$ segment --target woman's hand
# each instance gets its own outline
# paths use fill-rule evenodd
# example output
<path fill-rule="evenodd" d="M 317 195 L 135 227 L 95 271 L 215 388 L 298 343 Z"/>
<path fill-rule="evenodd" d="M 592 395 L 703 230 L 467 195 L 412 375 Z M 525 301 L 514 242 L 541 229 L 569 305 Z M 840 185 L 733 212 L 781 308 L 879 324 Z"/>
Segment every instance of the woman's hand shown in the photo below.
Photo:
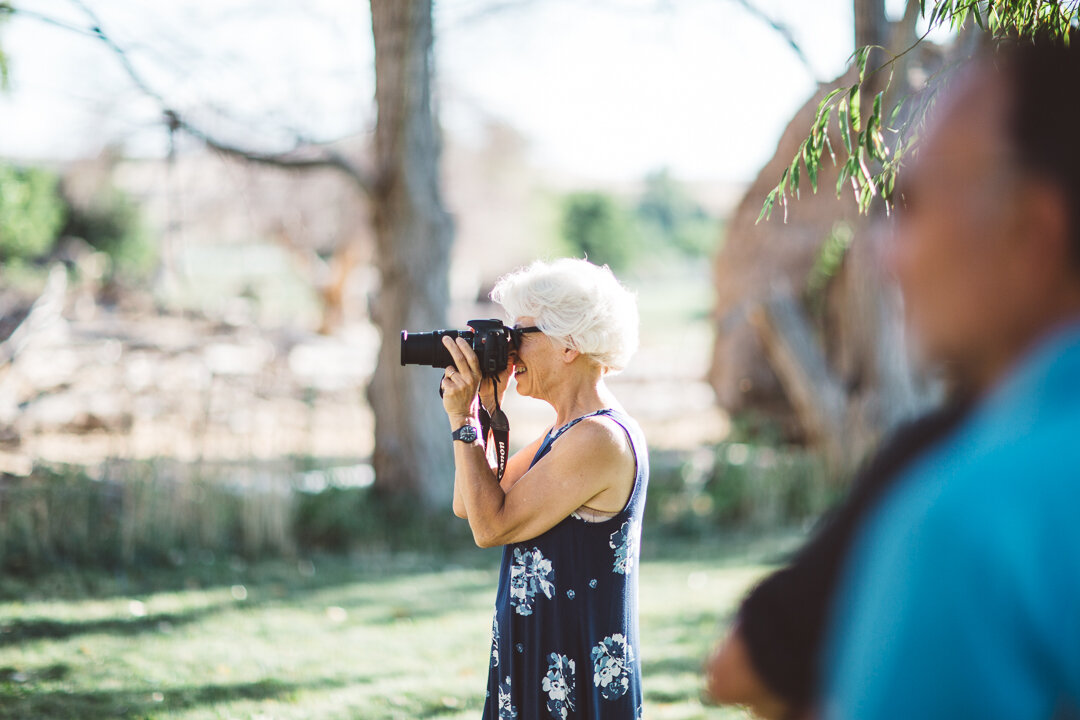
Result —
<path fill-rule="evenodd" d="M 454 365 L 447 367 L 440 385 L 443 396 L 443 404 L 452 425 L 458 425 L 463 420 L 474 417 L 476 410 L 476 400 L 482 377 L 479 366 L 479 360 L 467 341 L 461 338 L 452 339 L 443 335 L 442 341 L 454 360 Z"/>

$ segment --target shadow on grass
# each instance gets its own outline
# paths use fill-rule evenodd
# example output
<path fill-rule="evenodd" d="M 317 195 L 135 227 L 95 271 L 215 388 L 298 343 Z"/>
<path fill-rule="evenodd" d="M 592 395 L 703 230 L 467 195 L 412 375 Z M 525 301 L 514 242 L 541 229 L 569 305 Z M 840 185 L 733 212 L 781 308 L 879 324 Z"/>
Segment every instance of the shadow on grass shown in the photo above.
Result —
<path fill-rule="evenodd" d="M 301 596 L 308 593 L 361 582 L 376 582 L 438 572 L 445 569 L 474 569 L 498 566 L 498 556 L 488 551 L 473 548 L 429 552 L 379 552 L 354 555 L 319 553 L 293 559 L 268 559 L 249 562 L 233 557 L 191 561 L 181 566 L 139 566 L 117 571 L 88 567 L 70 567 L 48 570 L 32 576 L 0 575 L 0 602 L 10 600 L 23 602 L 44 599 L 101 599 L 190 590 L 208 590 L 242 584 L 250 590 L 266 590 L 280 597 Z"/>
<path fill-rule="evenodd" d="M 159 632 L 165 629 L 198 621 L 235 605 L 221 605 L 194 609 L 184 613 L 163 613 L 134 618 L 108 618 L 85 621 L 63 621 L 47 619 L 18 619 L 0 624 L 0 648 L 36 640 L 63 640 L 86 634 L 106 634 L 124 636 L 132 636 L 149 632 Z"/>
<path fill-rule="evenodd" d="M 12 667 L 0 667 L 0 683 L 50 682 L 63 680 L 72 672 L 69 664 L 57 663 L 32 670 L 25 671 Z"/>
<path fill-rule="evenodd" d="M 246 585 L 251 595 L 243 602 L 223 602 L 179 612 L 157 613 L 139 617 L 112 617 L 87 620 L 60 620 L 48 618 L 15 618 L 0 622 L 0 649 L 35 641 L 63 641 L 85 635 L 106 635 L 129 637 L 152 633 L 168 632 L 180 626 L 196 624 L 222 612 L 259 612 L 276 607 L 305 606 L 312 594 L 346 587 L 344 579 L 335 571 L 334 582 L 314 582 L 289 586 L 278 583 L 260 583 Z M 494 597 L 496 580 L 487 577 L 463 579 L 446 576 L 445 580 L 430 569 L 406 569 L 397 574 L 386 573 L 348 578 L 353 590 L 340 597 L 332 595 L 319 599 L 322 604 L 339 604 L 350 610 L 378 610 L 363 622 L 370 625 L 388 625 L 403 621 L 437 620 L 468 607 L 470 595 L 489 591 Z M 426 581 L 418 588 L 409 587 L 409 577 L 422 578 Z M 383 589 L 388 584 L 395 587 L 389 599 Z M 434 600 L 430 588 L 438 586 L 438 600 Z M 0 667 L 0 683 L 4 679 Z"/>
<path fill-rule="evenodd" d="M 241 700 L 287 700 L 298 691 L 311 688 L 340 687 L 341 683 L 329 681 L 307 684 L 288 683 L 275 680 L 264 680 L 251 683 L 226 685 L 214 684 L 168 688 L 157 693 L 147 690 L 127 690 L 84 692 L 67 692 L 61 691 L 35 692 L 31 689 L 0 687 L 0 718 L 79 718 L 83 720 L 104 720 L 108 718 L 139 718 L 152 717 L 160 713 Z"/>

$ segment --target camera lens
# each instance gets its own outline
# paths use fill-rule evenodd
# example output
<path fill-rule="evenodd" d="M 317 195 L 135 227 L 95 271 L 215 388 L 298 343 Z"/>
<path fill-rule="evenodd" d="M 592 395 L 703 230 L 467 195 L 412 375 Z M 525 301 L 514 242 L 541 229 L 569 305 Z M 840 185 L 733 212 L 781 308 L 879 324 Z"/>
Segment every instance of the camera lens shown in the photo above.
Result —
<path fill-rule="evenodd" d="M 425 365 L 437 368 L 445 368 L 454 364 L 452 356 L 442 343 L 442 337 L 456 338 L 460 336 L 468 340 L 472 339 L 473 333 L 465 331 L 447 330 L 430 332 L 412 333 L 401 331 L 401 365 Z"/>

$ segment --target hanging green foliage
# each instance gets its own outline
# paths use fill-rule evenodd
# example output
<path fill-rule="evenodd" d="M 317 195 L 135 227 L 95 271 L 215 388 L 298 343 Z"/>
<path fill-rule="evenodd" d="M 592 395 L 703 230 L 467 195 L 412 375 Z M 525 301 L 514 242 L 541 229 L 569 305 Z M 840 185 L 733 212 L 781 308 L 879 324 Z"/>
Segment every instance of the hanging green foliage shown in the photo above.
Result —
<path fill-rule="evenodd" d="M 819 172 L 825 156 L 840 169 L 836 190 L 838 197 L 849 185 L 862 212 L 867 212 L 876 197 L 883 201 L 887 211 L 891 209 L 896 178 L 904 159 L 912 150 L 920 129 L 941 88 L 941 77 L 932 77 L 912 94 L 899 98 L 886 113 L 884 106 L 892 80 L 892 65 L 924 40 L 931 31 L 945 27 L 957 32 L 971 21 L 994 39 L 1012 36 L 1029 37 L 1039 33 L 1048 33 L 1068 40 L 1070 28 L 1076 27 L 1080 18 L 1080 0 L 940 0 L 927 9 L 928 2 L 920 0 L 920 15 L 928 20 L 928 30 L 907 50 L 868 72 L 867 61 L 872 50 L 885 50 L 879 46 L 866 46 L 858 49 L 853 56 L 858 75 L 854 84 L 837 88 L 828 93 L 819 104 L 808 136 L 800 145 L 792 161 L 764 201 L 758 220 L 768 219 L 778 204 L 786 214 L 788 199 L 799 196 L 801 175 L 804 169 L 813 192 L 817 193 Z M 877 75 L 889 73 L 883 89 L 872 95 L 869 112 L 864 111 L 863 103 L 869 100 L 871 77 L 880 86 Z M 842 147 L 834 148 L 828 134 L 834 126 L 841 139 Z"/>

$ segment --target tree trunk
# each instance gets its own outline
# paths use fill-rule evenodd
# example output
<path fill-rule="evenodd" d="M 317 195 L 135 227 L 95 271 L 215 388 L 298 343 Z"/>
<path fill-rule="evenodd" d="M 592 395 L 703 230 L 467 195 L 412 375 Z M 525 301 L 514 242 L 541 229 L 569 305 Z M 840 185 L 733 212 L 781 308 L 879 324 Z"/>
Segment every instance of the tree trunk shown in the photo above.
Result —
<path fill-rule="evenodd" d="M 375 449 L 373 461 L 379 491 L 417 498 L 421 506 L 430 510 L 451 499 L 453 467 L 449 430 L 437 391 L 439 371 L 400 364 L 400 330 L 425 331 L 444 327 L 449 296 L 448 271 L 453 229 L 438 192 L 440 144 L 431 97 L 433 69 L 432 0 L 370 0 L 375 48 L 377 122 L 375 134 L 376 180 L 372 193 L 374 225 L 380 283 L 370 313 L 382 336 L 378 362 L 368 393 L 375 418 Z"/>
<path fill-rule="evenodd" d="M 880 275 L 877 250 L 885 219 L 858 215 L 850 192 L 845 191 L 839 200 L 831 194 L 837 168 L 826 162 L 821 171 L 819 195 L 805 194 L 790 203 L 788 221 L 755 222 L 762 203 L 808 131 L 819 100 L 830 87 L 822 85 L 782 135 L 775 155 L 755 181 L 730 220 L 727 238 L 716 258 L 717 334 L 710 377 L 720 403 L 732 412 L 765 413 L 786 428 L 786 420 L 796 417 L 799 432 L 791 435 L 815 445 L 841 473 L 852 468 L 890 427 L 930 405 L 939 395 L 938 387 L 915 374 L 908 361 L 897 293 Z M 888 50 L 870 55 L 870 67 L 906 50 L 914 42 L 919 1 L 909 0 L 902 20 L 892 25 L 885 20 L 883 0 L 854 0 L 857 45 L 883 45 Z M 799 302 L 806 299 L 808 277 L 827 236 L 844 226 L 855 237 L 838 272 L 829 280 L 823 317 L 800 312 Z M 906 80 L 909 63 L 933 68 L 935 51 L 927 47 L 906 55 L 897 62 L 887 96 L 897 97 L 907 92 Z M 871 87 L 864 90 L 863 107 L 868 107 L 873 94 L 884 87 L 888 72 L 869 77 Z M 853 69 L 832 84 L 837 87 L 855 82 Z M 777 295 L 772 287 L 791 288 Z"/>
<path fill-rule="evenodd" d="M 885 46 L 888 41 L 889 24 L 887 19 L 884 0 L 853 0 L 854 18 L 854 45 L 856 49 L 866 46 L 880 45 Z"/>

